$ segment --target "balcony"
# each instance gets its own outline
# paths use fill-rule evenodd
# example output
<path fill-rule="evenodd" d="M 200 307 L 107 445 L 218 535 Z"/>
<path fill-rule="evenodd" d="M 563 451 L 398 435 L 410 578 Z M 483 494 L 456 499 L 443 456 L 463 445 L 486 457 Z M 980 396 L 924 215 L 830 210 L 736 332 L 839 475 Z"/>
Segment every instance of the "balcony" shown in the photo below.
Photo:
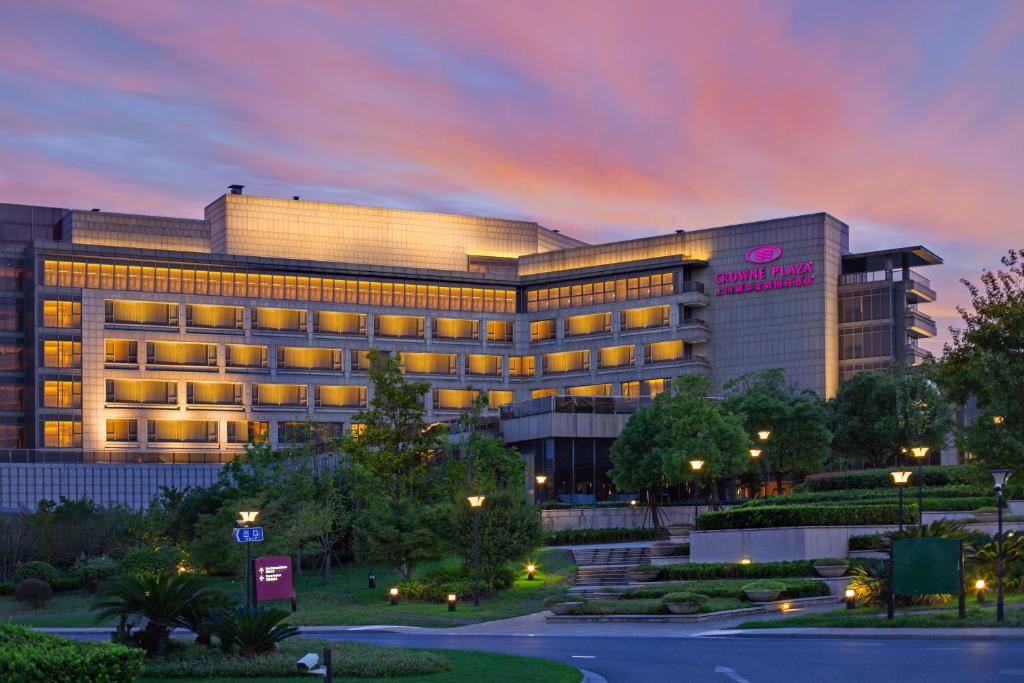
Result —
<path fill-rule="evenodd" d="M 934 320 L 929 316 L 913 308 L 907 308 L 905 323 L 908 336 L 915 338 L 927 338 L 936 336 L 937 332 L 937 328 Z"/>
<path fill-rule="evenodd" d="M 703 319 L 695 318 L 687 318 L 680 321 L 678 326 L 679 338 L 688 344 L 705 343 L 709 341 L 709 330 L 707 324 Z"/>
<path fill-rule="evenodd" d="M 931 288 L 929 279 L 913 271 L 909 271 L 904 279 L 907 300 L 912 303 L 930 303 L 936 300 L 936 292 Z"/>
<path fill-rule="evenodd" d="M 706 307 L 709 302 L 703 283 L 695 281 L 679 282 L 679 303 L 687 307 Z"/>
<path fill-rule="evenodd" d="M 931 353 L 915 344 L 907 344 L 905 361 L 906 365 L 911 366 L 918 365 L 924 362 L 927 358 L 931 357 Z"/>

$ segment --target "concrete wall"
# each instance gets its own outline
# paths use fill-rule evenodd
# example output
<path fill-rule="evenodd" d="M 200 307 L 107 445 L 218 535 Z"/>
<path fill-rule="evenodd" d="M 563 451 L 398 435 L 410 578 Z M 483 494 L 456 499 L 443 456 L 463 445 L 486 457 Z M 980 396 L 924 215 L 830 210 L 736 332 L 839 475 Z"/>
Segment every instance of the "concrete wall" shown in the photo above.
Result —
<path fill-rule="evenodd" d="M 546 531 L 558 531 L 574 529 L 636 528 L 650 527 L 651 523 L 648 508 L 639 506 L 635 508 L 613 507 L 602 508 L 550 509 L 542 510 L 542 519 Z M 694 517 L 694 506 L 668 506 L 659 508 L 662 524 L 680 523 L 692 524 Z M 702 513 L 709 511 L 710 507 L 702 506 L 698 509 Z"/>

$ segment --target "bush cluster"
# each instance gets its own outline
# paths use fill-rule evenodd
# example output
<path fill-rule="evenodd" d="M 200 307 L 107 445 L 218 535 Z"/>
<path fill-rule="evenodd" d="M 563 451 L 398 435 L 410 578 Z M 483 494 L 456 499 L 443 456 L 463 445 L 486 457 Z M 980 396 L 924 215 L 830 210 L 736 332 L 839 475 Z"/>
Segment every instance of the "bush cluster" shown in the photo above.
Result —
<path fill-rule="evenodd" d="M 651 565 L 641 565 L 631 568 L 638 571 L 658 571 L 657 580 L 664 581 L 708 580 L 742 578 L 750 579 L 765 578 L 809 577 L 818 576 L 813 565 L 820 564 L 820 560 L 797 560 L 795 561 L 754 563 L 749 564 L 729 563 L 700 563 L 657 566 Z"/>
<path fill-rule="evenodd" d="M 899 491 L 890 485 L 877 489 L 843 489 L 831 491 L 820 491 L 798 492 L 780 496 L 759 497 L 744 502 L 740 507 L 744 508 L 783 505 L 815 504 L 819 503 L 830 504 L 842 502 L 847 503 L 896 502 Z M 991 502 L 992 497 L 989 493 L 974 486 L 960 484 L 941 486 L 926 486 L 923 490 L 924 496 L 930 499 L 950 499 L 973 498 L 988 496 Z M 916 485 L 911 489 L 916 496 Z M 911 490 L 904 492 L 909 495 Z"/>
<path fill-rule="evenodd" d="M 14 573 L 11 580 L 16 584 L 27 579 L 37 579 L 46 583 L 52 587 L 61 580 L 60 572 L 47 562 L 41 561 L 29 561 L 20 565 Z"/>
<path fill-rule="evenodd" d="M 47 634 L 33 632 L 29 629 L 0 621 L 0 680 L 28 683 L 76 683 L 80 681 L 103 681 L 109 683 L 129 683 L 141 672 L 142 651 L 112 644 L 74 641 Z"/>
<path fill-rule="evenodd" d="M 685 591 L 679 591 L 668 593 L 661 597 L 662 604 L 675 603 L 694 603 L 701 605 L 707 602 L 708 596 L 702 594 Z"/>
<path fill-rule="evenodd" d="M 892 487 L 890 472 L 897 468 L 883 468 L 857 471 L 811 475 L 795 488 L 797 492 L 832 491 L 847 489 L 875 489 Z M 970 465 L 958 466 L 931 466 L 923 468 L 924 486 L 970 485 L 978 493 L 984 491 L 987 483 L 984 470 Z M 918 474 L 915 467 L 914 478 Z"/>
<path fill-rule="evenodd" d="M 72 568 L 72 573 L 78 581 L 82 587 L 92 590 L 102 583 L 118 575 L 119 563 L 115 560 L 104 556 L 88 558 L 80 558 Z"/>
<path fill-rule="evenodd" d="M 398 583 L 399 597 L 404 600 L 441 603 L 447 602 L 447 595 L 454 593 L 461 599 L 473 598 L 475 585 L 473 573 L 466 567 L 437 569 L 423 573 L 420 577 Z M 481 576 L 481 593 L 487 595 L 511 587 L 515 580 L 517 574 L 514 569 L 507 567 L 499 571 L 492 582 Z"/>
<path fill-rule="evenodd" d="M 565 530 L 545 533 L 545 545 L 550 546 L 616 542 L 623 541 L 656 540 L 663 539 L 668 537 L 667 531 L 663 528 L 606 528 L 604 529 L 589 529 Z"/>
<path fill-rule="evenodd" d="M 898 505 L 888 504 L 875 504 L 858 506 L 840 505 L 787 505 L 741 508 L 728 511 L 706 513 L 697 519 L 698 530 L 713 530 L 803 526 L 885 525 L 898 523 Z M 904 523 L 915 523 L 917 518 L 916 507 L 912 505 L 904 505 Z"/>
<path fill-rule="evenodd" d="M 711 581 L 690 581 L 679 583 L 670 583 L 654 586 L 631 589 L 623 593 L 619 602 L 637 600 L 659 600 L 668 594 L 682 591 L 696 593 L 712 598 L 729 598 L 745 600 L 744 588 L 752 583 L 746 580 L 713 580 Z M 830 590 L 825 582 L 809 579 L 776 579 L 777 583 L 782 585 L 780 597 L 790 599 L 828 595 Z"/>
<path fill-rule="evenodd" d="M 140 545 L 126 551 L 118 564 L 117 574 L 140 577 L 150 575 L 156 575 L 174 572 L 181 560 L 181 553 L 172 546 L 166 546 L 156 549 L 144 545 Z"/>
<path fill-rule="evenodd" d="M 37 609 L 42 607 L 52 598 L 53 592 L 50 586 L 46 582 L 39 579 L 31 578 L 21 580 L 15 585 L 14 592 L 15 599 L 28 604 L 33 608 Z"/>
<path fill-rule="evenodd" d="M 867 534 L 863 535 L 849 536 L 848 547 L 850 551 L 880 550 L 886 547 L 886 538 L 884 534 Z"/>

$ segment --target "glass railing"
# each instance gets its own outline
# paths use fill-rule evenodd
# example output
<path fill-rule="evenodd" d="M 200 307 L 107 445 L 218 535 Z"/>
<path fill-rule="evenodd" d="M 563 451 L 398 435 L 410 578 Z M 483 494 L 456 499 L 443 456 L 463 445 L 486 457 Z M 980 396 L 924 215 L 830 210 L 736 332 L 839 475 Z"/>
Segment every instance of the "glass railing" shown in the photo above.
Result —
<path fill-rule="evenodd" d="M 705 287 L 703 283 L 696 281 L 688 281 L 680 283 L 680 293 L 692 292 L 705 293 Z"/>

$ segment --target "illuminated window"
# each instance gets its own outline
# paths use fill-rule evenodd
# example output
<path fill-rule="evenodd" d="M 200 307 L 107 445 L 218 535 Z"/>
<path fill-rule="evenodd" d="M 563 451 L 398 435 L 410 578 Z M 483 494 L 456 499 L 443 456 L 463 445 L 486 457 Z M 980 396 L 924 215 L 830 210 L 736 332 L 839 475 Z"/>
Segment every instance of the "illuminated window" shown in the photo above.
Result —
<path fill-rule="evenodd" d="M 140 380 L 128 379 L 106 379 L 106 404 L 177 406 L 177 381 Z"/>
<path fill-rule="evenodd" d="M 252 384 L 252 403 L 254 407 L 303 407 L 307 405 L 307 386 L 303 384 L 260 384 Z"/>
<path fill-rule="evenodd" d="M 361 372 L 369 371 L 370 365 L 369 350 L 353 350 L 351 353 L 351 358 L 350 362 L 352 371 Z"/>
<path fill-rule="evenodd" d="M 147 420 L 147 440 L 151 443 L 218 443 L 218 421 L 192 420 Z"/>
<path fill-rule="evenodd" d="M 667 389 L 671 381 L 670 379 L 653 379 L 646 382 L 649 396 L 655 397 Z"/>
<path fill-rule="evenodd" d="M 542 341 L 551 340 L 556 338 L 556 323 L 554 319 L 546 319 L 548 320 L 531 321 L 531 341 L 537 342 Z"/>
<path fill-rule="evenodd" d="M 590 351 L 586 350 L 581 350 L 577 351 L 571 351 L 552 353 L 542 355 L 542 374 L 545 375 L 567 373 L 572 372 L 585 371 L 590 369 Z"/>
<path fill-rule="evenodd" d="M 598 349 L 598 365 L 599 369 L 613 368 L 631 366 L 635 365 L 635 353 L 636 347 L 633 345 L 621 345 L 623 346 L 605 347 Z"/>
<path fill-rule="evenodd" d="M 45 420 L 43 424 L 43 444 L 45 448 L 80 448 L 82 444 L 82 422 L 75 420 Z"/>
<path fill-rule="evenodd" d="M 131 340 L 105 339 L 105 363 L 109 365 L 137 365 L 138 361 L 138 342 Z"/>
<path fill-rule="evenodd" d="M 307 328 L 307 312 L 303 310 L 254 307 L 251 311 L 253 330 L 281 332 L 305 332 Z"/>
<path fill-rule="evenodd" d="M 654 397 L 663 392 L 668 386 L 671 380 L 667 379 L 654 379 L 641 382 L 635 381 L 621 383 L 621 396 L 632 398 L 645 397 Z"/>
<path fill-rule="evenodd" d="M 507 390 L 488 390 L 488 407 L 491 409 L 497 409 L 504 405 L 511 404 L 514 400 L 514 392 Z"/>
<path fill-rule="evenodd" d="M 415 338 L 420 339 L 424 338 L 425 317 L 419 316 L 375 315 L 374 320 L 374 333 L 376 337 L 403 338 Z"/>
<path fill-rule="evenodd" d="M 655 306 L 644 308 L 622 310 L 621 315 L 621 329 L 625 331 L 666 327 L 670 325 L 669 306 Z"/>
<path fill-rule="evenodd" d="M 573 396 L 613 396 L 612 384 L 596 384 L 594 385 L 572 386 L 567 388 L 568 395 Z"/>
<path fill-rule="evenodd" d="M 400 352 L 400 368 L 404 373 L 415 374 L 442 374 L 453 375 L 457 373 L 457 358 L 455 354 Z"/>
<path fill-rule="evenodd" d="M 357 335 L 366 336 L 366 314 L 329 311 L 316 311 L 314 319 L 314 332 L 320 334 Z"/>
<path fill-rule="evenodd" d="M 186 326 L 190 328 L 231 330 L 239 330 L 243 329 L 244 314 L 242 306 L 227 306 L 196 304 L 188 304 L 186 308 Z"/>
<path fill-rule="evenodd" d="M 343 351 L 338 349 L 301 347 L 277 347 L 277 367 L 283 369 L 302 369 L 339 370 L 343 369 Z"/>
<path fill-rule="evenodd" d="M 565 333 L 567 337 L 580 336 L 611 333 L 611 312 L 604 313 L 600 313 L 567 317 L 565 320 Z"/>
<path fill-rule="evenodd" d="M 263 421 L 227 421 L 227 442 L 232 444 L 261 443 L 268 441 L 269 437 L 269 422 Z"/>
<path fill-rule="evenodd" d="M 644 345 L 644 360 L 645 364 L 654 364 L 679 360 L 684 358 L 686 354 L 686 346 L 681 340 L 673 340 L 671 341 L 655 342 Z"/>
<path fill-rule="evenodd" d="M 509 373 L 511 377 L 531 377 L 535 375 L 535 356 L 530 355 L 526 356 L 509 356 Z"/>
<path fill-rule="evenodd" d="M 487 323 L 487 338 L 489 342 L 513 342 L 513 325 L 512 321 L 496 320 L 489 320 Z"/>
<path fill-rule="evenodd" d="M 461 389 L 438 389 L 436 388 L 432 390 L 433 394 L 433 405 L 434 409 L 447 410 L 463 410 L 471 408 L 479 393 L 478 391 Z"/>
<path fill-rule="evenodd" d="M 123 418 L 119 419 L 106 419 L 106 442 L 111 443 L 137 443 L 138 439 L 137 420 L 128 418 Z"/>
<path fill-rule="evenodd" d="M 470 375 L 487 376 L 501 376 L 503 371 L 503 357 L 499 355 L 468 354 L 466 357 L 466 374 Z"/>
<path fill-rule="evenodd" d="M 230 368 L 268 368 L 268 346 L 227 344 L 225 347 L 225 358 L 226 366 Z"/>
<path fill-rule="evenodd" d="M 542 389 L 531 390 L 531 398 L 534 399 L 549 396 L 557 395 L 557 388 L 540 388 Z"/>
<path fill-rule="evenodd" d="M 50 328 L 81 328 L 81 302 L 45 300 L 43 304 L 43 326 Z"/>
<path fill-rule="evenodd" d="M 49 408 L 80 408 L 82 401 L 82 387 L 79 381 L 48 380 L 43 382 L 43 406 Z"/>
<path fill-rule="evenodd" d="M 140 302 L 134 301 L 107 300 L 103 303 L 105 307 L 105 323 L 115 325 L 153 326 L 160 327 L 178 327 L 178 305 L 174 303 Z"/>
<path fill-rule="evenodd" d="M 315 407 L 358 408 L 366 407 L 367 399 L 367 387 L 361 386 L 315 385 Z"/>
<path fill-rule="evenodd" d="M 81 342 L 63 341 L 43 341 L 43 363 L 45 367 L 58 368 L 81 368 Z"/>
<path fill-rule="evenodd" d="M 230 406 L 241 407 L 243 403 L 243 387 L 242 383 L 218 382 L 186 382 L 186 399 L 189 407 L 198 406 Z"/>
<path fill-rule="evenodd" d="M 674 292 L 672 272 L 644 276 L 528 290 L 526 294 L 528 312 L 555 310 L 565 308 L 604 304 L 622 301 L 670 295 Z"/>
<path fill-rule="evenodd" d="M 217 367 L 217 344 L 168 341 L 146 342 L 146 360 L 147 366 L 165 366 L 180 367 L 184 366 L 203 367 Z"/>
<path fill-rule="evenodd" d="M 432 325 L 432 337 L 439 339 L 462 340 L 475 340 L 479 339 L 479 321 L 474 319 L 448 318 L 433 318 Z"/>

